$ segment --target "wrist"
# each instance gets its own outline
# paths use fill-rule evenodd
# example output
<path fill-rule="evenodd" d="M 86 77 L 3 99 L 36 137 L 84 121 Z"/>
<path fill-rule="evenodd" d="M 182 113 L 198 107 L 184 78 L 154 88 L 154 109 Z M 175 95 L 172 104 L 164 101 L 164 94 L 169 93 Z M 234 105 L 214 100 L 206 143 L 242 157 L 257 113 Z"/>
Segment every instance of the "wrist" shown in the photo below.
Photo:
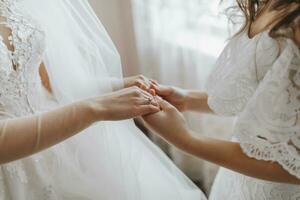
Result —
<path fill-rule="evenodd" d="M 194 96 L 192 91 L 187 91 L 186 95 L 185 96 L 184 102 L 185 106 L 185 111 L 191 111 L 193 108 Z"/>
<path fill-rule="evenodd" d="M 185 131 L 182 135 L 182 137 L 179 143 L 176 144 L 177 148 L 178 148 L 184 151 L 189 152 L 190 147 L 194 138 L 193 135 L 192 131 L 188 129 L 188 130 Z"/>
<path fill-rule="evenodd" d="M 194 111 L 205 112 L 209 112 L 209 107 L 208 109 L 207 101 L 208 97 L 206 92 L 194 91 L 188 91 L 187 95 L 186 96 L 186 106 L 188 111 Z"/>
<path fill-rule="evenodd" d="M 207 137 L 199 135 L 196 133 L 192 131 L 189 131 L 188 137 L 186 137 L 185 146 L 184 144 L 183 150 L 189 154 L 196 156 L 199 158 L 208 160 L 209 159 L 210 159 L 208 155 L 207 157 L 207 145 L 208 141 L 209 141 Z"/>
<path fill-rule="evenodd" d="M 121 78 L 112 78 L 111 81 L 113 91 L 117 91 L 125 88 L 126 87 L 125 84 L 125 80 L 124 80 Z"/>
<path fill-rule="evenodd" d="M 89 99 L 80 103 L 85 115 L 86 119 L 92 123 L 99 121 L 103 121 L 106 119 L 106 115 L 107 113 L 105 108 L 102 104 L 101 99 L 99 102 L 99 99 L 95 100 L 96 99 Z"/>

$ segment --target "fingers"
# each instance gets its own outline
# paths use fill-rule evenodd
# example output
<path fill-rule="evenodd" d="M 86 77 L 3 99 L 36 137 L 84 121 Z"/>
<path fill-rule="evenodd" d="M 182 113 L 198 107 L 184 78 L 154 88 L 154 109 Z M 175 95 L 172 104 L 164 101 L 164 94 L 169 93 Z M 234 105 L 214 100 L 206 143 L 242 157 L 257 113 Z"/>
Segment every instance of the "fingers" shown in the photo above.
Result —
<path fill-rule="evenodd" d="M 159 107 L 159 106 L 156 100 L 153 95 L 139 88 L 134 88 L 134 97 L 136 100 L 136 104 L 139 105 L 150 105 L 150 104 L 155 106 L 158 107 Z"/>
<path fill-rule="evenodd" d="M 143 90 L 141 90 L 141 92 L 144 96 L 153 98 L 153 95 L 147 91 Z"/>
<path fill-rule="evenodd" d="M 151 94 L 144 90 L 143 90 L 140 88 L 136 86 L 133 86 L 133 87 L 125 89 L 126 92 L 136 97 L 144 96 L 149 97 L 153 97 Z"/>
<path fill-rule="evenodd" d="M 156 106 L 159 107 L 159 106 L 156 100 L 152 94 L 148 93 L 149 92 L 142 91 L 143 99 L 144 100 L 146 101 L 146 104 L 151 104 Z"/>
<path fill-rule="evenodd" d="M 174 91 L 174 88 L 168 86 L 156 85 L 151 85 L 150 87 L 143 85 L 138 88 L 140 88 L 145 91 L 149 93 L 153 96 L 159 95 L 162 96 L 167 96 L 171 95 Z"/>
<path fill-rule="evenodd" d="M 136 81 L 137 85 L 138 86 L 143 89 L 144 89 L 148 90 L 151 86 L 151 81 L 149 79 L 142 75 L 139 75 Z"/>
<path fill-rule="evenodd" d="M 175 107 L 168 102 L 163 99 L 160 97 L 156 97 L 157 101 L 157 102 L 159 105 L 161 109 L 162 110 L 166 111 L 167 110 L 177 109 Z"/>
<path fill-rule="evenodd" d="M 160 100 L 158 103 L 163 110 L 167 109 L 168 108 L 172 106 L 168 103 L 168 102 L 164 100 Z"/>
<path fill-rule="evenodd" d="M 149 91 L 152 96 L 156 96 L 156 91 L 154 89 L 150 89 L 150 91 Z"/>
<path fill-rule="evenodd" d="M 141 105 L 152 105 L 158 108 L 159 110 L 160 108 L 160 107 L 157 101 L 153 98 L 139 98 L 135 100 L 136 104 L 136 105 L 140 106 Z"/>
<path fill-rule="evenodd" d="M 158 95 L 165 96 L 171 95 L 174 91 L 174 89 L 172 87 L 160 85 L 156 85 L 155 88 L 156 91 Z"/>
<path fill-rule="evenodd" d="M 137 86 L 143 90 L 147 91 L 151 88 L 151 84 L 146 81 L 138 80 L 136 84 Z"/>
<path fill-rule="evenodd" d="M 150 79 L 150 82 L 154 85 L 158 85 L 158 82 L 156 80 Z"/>
<path fill-rule="evenodd" d="M 139 76 L 129 77 L 124 79 L 126 89 L 127 88 L 132 86 L 136 86 L 143 90 L 144 90 L 152 94 L 153 94 L 152 89 L 156 89 L 155 88 L 156 85 L 157 87 L 158 83 L 156 80 L 150 79 L 142 75 L 137 75 Z"/>
<path fill-rule="evenodd" d="M 143 90 L 144 90 L 150 93 L 153 91 L 150 91 L 154 89 L 155 92 L 155 89 L 158 84 L 159 83 L 155 80 L 146 78 L 145 76 L 141 75 L 139 75 L 137 80 L 136 81 L 136 85 Z"/>
<path fill-rule="evenodd" d="M 152 94 L 149 93 L 137 87 L 133 87 L 135 96 L 134 98 L 135 98 L 136 105 L 152 105 L 159 108 L 160 109 L 165 110 L 174 108 L 173 106 L 166 101 L 161 98 L 162 97 L 156 96 L 151 95 L 156 93 L 152 92 L 151 92 Z"/>
<path fill-rule="evenodd" d="M 143 116 L 156 113 L 160 111 L 160 110 L 157 106 L 149 105 L 143 105 L 145 106 L 140 106 L 139 111 L 139 115 Z"/>

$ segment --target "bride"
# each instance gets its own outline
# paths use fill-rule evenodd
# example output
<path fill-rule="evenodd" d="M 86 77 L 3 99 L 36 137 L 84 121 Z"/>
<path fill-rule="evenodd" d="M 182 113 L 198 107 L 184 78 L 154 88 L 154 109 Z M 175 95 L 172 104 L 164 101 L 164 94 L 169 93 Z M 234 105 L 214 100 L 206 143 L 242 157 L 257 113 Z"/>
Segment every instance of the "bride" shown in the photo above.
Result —
<path fill-rule="evenodd" d="M 195 200 L 205 199 L 201 191 L 178 170 L 167 157 L 138 130 L 130 118 L 158 112 L 160 107 L 153 98 L 153 91 L 148 89 L 156 83 L 142 77 L 133 77 L 122 80 L 122 76 L 119 57 L 111 41 L 86 0 L 0 0 L 0 32 L 1 36 L 0 49 L 0 190 L 0 200 L 123 200 L 154 200 L 158 199 L 169 200 Z"/>

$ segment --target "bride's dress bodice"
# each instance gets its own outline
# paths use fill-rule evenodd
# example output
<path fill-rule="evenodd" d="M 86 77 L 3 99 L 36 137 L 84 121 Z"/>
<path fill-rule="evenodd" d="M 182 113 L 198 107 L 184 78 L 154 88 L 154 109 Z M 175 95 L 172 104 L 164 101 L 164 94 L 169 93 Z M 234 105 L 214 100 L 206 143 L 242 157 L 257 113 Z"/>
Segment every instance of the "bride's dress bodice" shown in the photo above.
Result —
<path fill-rule="evenodd" d="M 14 50 L 9 50 L 8 46 L 3 42 L 4 38 L 0 38 L 0 98 L 0 115 L 4 117 L 24 116 L 25 115 L 32 114 L 38 111 L 39 102 L 37 96 L 41 90 L 41 82 L 39 74 L 39 65 L 41 64 L 44 48 L 44 33 L 40 30 L 38 26 L 31 18 L 20 13 L 16 7 L 15 1 L 9 0 L 2 0 L 0 4 L 0 13 L 2 17 L 1 26 L 3 26 L 11 32 L 11 34 L 7 39 Z"/>
<path fill-rule="evenodd" d="M 225 116 L 235 116 L 234 131 L 234 135 L 233 140 L 240 143 L 243 151 L 250 157 L 260 160 L 270 161 L 279 163 L 283 168 L 291 174 L 300 178 L 300 117 L 300 54 L 299 49 L 292 40 L 282 38 L 278 39 L 274 39 L 269 36 L 268 32 L 262 32 L 251 39 L 245 33 L 234 37 L 228 44 L 219 58 L 216 67 L 209 77 L 206 86 L 209 97 L 208 102 L 209 106 L 218 114 Z M 218 174 L 212 190 L 210 200 L 295 200 L 300 198 L 300 186 L 269 182 L 245 176 L 229 170 L 221 169 Z"/>
<path fill-rule="evenodd" d="M 15 0 L 0 0 L 0 12 L 1 18 L 0 25 L 2 29 L 7 31 L 10 33 L 8 38 L 5 38 L 0 34 L 0 120 L 5 119 L 32 115 L 40 112 L 42 107 L 42 101 L 46 100 L 47 91 L 43 88 L 41 79 L 39 75 L 39 67 L 42 61 L 43 52 L 45 48 L 44 33 L 30 16 L 19 11 Z M 23 184 L 28 182 L 28 176 L 24 170 L 22 162 L 17 161 L 1 166 L 0 175 L 0 199 L 7 199 L 4 184 L 3 186 L 3 181 L 8 180 L 3 177 L 9 177 L 13 180 Z M 32 159 L 37 163 L 39 162 L 38 157 Z M 7 45 L 5 41 L 10 42 Z"/>

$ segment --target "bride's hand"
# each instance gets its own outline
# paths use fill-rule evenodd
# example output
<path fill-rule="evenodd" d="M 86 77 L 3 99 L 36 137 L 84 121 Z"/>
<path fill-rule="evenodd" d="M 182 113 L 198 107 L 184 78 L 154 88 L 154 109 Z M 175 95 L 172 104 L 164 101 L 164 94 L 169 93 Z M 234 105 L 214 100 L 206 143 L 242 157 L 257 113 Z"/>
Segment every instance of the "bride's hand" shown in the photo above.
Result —
<path fill-rule="evenodd" d="M 154 114 L 143 116 L 143 118 L 146 123 L 147 127 L 154 131 L 154 132 L 158 134 L 169 142 L 182 149 L 184 144 L 185 145 L 187 140 L 189 136 L 189 129 L 187 125 L 186 121 L 181 113 L 173 106 L 166 101 L 162 100 L 159 100 L 158 102 L 161 108 L 161 111 Z"/>
<path fill-rule="evenodd" d="M 140 88 L 153 94 L 153 90 L 152 90 L 157 83 L 156 81 L 148 78 L 142 75 L 136 75 L 138 76 L 133 76 L 125 78 L 124 79 L 124 87 L 126 88 L 134 86 L 136 86 Z"/>
<path fill-rule="evenodd" d="M 156 92 L 156 94 L 160 96 L 174 106 L 180 111 L 182 112 L 187 111 L 187 100 L 188 91 L 180 88 L 162 85 L 160 84 L 158 84 L 154 86 L 154 88 Z"/>
<path fill-rule="evenodd" d="M 88 99 L 87 102 L 92 113 L 93 117 L 96 121 L 108 121 L 121 120 L 128 119 L 143 115 L 154 113 L 160 111 L 159 105 L 155 100 L 153 96 L 147 92 L 137 87 L 131 87 L 114 92 L 104 96 Z"/>

